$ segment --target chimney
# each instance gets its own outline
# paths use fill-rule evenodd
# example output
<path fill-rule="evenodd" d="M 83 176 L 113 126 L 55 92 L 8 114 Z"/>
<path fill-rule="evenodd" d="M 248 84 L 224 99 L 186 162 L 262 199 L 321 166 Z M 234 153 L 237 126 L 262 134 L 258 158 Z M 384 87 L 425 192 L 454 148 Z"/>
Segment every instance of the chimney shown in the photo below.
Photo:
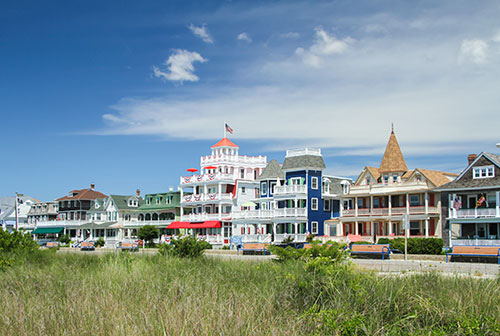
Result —
<path fill-rule="evenodd" d="M 469 154 L 467 158 L 468 160 L 468 165 L 469 165 L 477 158 L 477 154 Z"/>
<path fill-rule="evenodd" d="M 136 196 L 139 197 L 140 195 L 140 189 L 137 189 L 136 192 Z"/>
<path fill-rule="evenodd" d="M 90 190 L 94 190 L 95 188 L 95 184 L 91 183 L 93 184 L 90 184 Z"/>

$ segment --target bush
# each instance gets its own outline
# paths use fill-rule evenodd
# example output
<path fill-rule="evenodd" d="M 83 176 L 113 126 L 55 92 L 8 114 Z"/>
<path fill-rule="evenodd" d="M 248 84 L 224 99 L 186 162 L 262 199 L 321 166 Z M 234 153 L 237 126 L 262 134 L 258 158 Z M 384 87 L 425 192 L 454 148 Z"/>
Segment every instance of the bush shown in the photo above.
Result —
<path fill-rule="evenodd" d="M 193 237 L 186 237 L 184 238 L 172 239 L 170 244 L 161 244 L 159 248 L 159 253 L 162 255 L 171 255 L 181 257 L 196 258 L 202 256 L 204 250 L 212 248 L 211 244 L 203 240 L 199 240 Z"/>
<path fill-rule="evenodd" d="M 23 231 L 14 230 L 10 233 L 0 228 L 0 253 L 14 253 L 24 251 L 28 252 L 39 249 L 39 246 L 36 241 L 33 240 L 30 234 Z"/>
<path fill-rule="evenodd" d="M 312 234 L 310 234 L 306 236 L 306 242 L 308 243 L 312 243 L 314 239 L 315 236 Z"/>
<path fill-rule="evenodd" d="M 320 245 L 316 242 L 312 242 L 312 247 L 307 249 L 303 248 L 297 249 L 289 246 L 285 248 L 283 248 L 273 245 L 270 246 L 271 253 L 277 256 L 279 261 L 297 260 L 301 260 L 306 262 L 312 259 L 321 258 L 326 258 L 330 260 L 334 260 L 335 262 L 345 260 L 349 254 L 344 250 L 344 244 L 340 244 L 335 242 L 331 242 L 327 244 Z"/>
<path fill-rule="evenodd" d="M 99 237 L 95 243 L 95 246 L 98 247 L 103 247 L 105 244 L 105 242 L 103 238 L 101 237 Z"/>
<path fill-rule="evenodd" d="M 408 238 L 408 254 L 419 254 L 436 255 L 440 255 L 442 251 L 444 244 L 443 240 L 440 238 Z M 397 249 L 404 252 L 404 238 L 396 238 L 392 239 L 386 238 L 381 238 L 378 240 L 378 244 L 391 244 L 391 249 Z"/>
<path fill-rule="evenodd" d="M 365 241 L 359 241 L 355 242 L 352 242 L 352 244 L 373 244 L 371 242 Z"/>
<path fill-rule="evenodd" d="M 70 239 L 69 235 L 65 234 L 58 236 L 58 240 L 61 244 L 65 244 L 65 245 L 70 243 L 71 239 Z"/>
<path fill-rule="evenodd" d="M 138 238 L 143 240 L 146 242 L 146 246 L 150 247 L 154 247 L 154 242 L 153 244 L 152 240 L 159 237 L 159 231 L 157 227 L 150 225 L 146 225 L 139 228 L 139 229 L 137 234 Z"/>

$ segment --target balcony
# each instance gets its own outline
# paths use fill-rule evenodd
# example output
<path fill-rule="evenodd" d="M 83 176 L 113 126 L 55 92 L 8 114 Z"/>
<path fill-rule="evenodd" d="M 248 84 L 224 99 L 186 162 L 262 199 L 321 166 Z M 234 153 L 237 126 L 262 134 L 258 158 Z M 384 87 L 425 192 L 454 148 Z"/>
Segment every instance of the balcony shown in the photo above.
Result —
<path fill-rule="evenodd" d="M 211 193 L 209 194 L 202 194 L 184 195 L 181 201 L 182 204 L 189 204 L 205 202 L 231 201 L 232 201 L 233 195 L 232 193 Z"/>
<path fill-rule="evenodd" d="M 305 185 L 288 185 L 286 186 L 276 186 L 274 191 L 274 195 L 277 196 L 283 195 L 302 194 L 306 194 L 307 192 L 307 186 Z"/>
<path fill-rule="evenodd" d="M 310 155 L 321 156 L 321 149 L 311 148 L 305 148 L 301 149 L 287 150 L 286 155 L 286 157 L 293 157 L 297 156 Z"/>
<path fill-rule="evenodd" d="M 55 220 L 51 221 L 39 221 L 36 223 L 36 227 L 52 227 L 71 226 L 79 226 L 85 224 L 87 224 L 91 221 L 89 220 Z"/>
<path fill-rule="evenodd" d="M 204 174 L 188 176 L 184 176 L 180 178 L 180 183 L 181 185 L 185 185 L 201 183 L 207 182 L 230 181 L 234 181 L 235 179 L 233 175 L 234 174 L 222 173 L 213 173 L 209 174 Z"/>
<path fill-rule="evenodd" d="M 216 213 L 212 214 L 206 213 L 202 213 L 198 214 L 192 214 L 184 215 L 181 217 L 181 221 L 197 222 L 201 221 L 216 220 L 230 220 L 231 218 L 231 214 L 227 213 L 218 214 Z"/>
<path fill-rule="evenodd" d="M 306 242 L 307 235 L 305 234 L 292 234 L 286 233 L 284 234 L 276 234 L 275 236 L 274 243 L 280 243 L 289 238 L 292 237 L 294 243 L 299 243 Z"/>
<path fill-rule="evenodd" d="M 232 214 L 232 218 L 235 219 L 271 219 L 274 215 L 274 210 L 248 210 L 244 211 L 234 211 Z"/>
<path fill-rule="evenodd" d="M 358 209 L 357 216 L 400 216 L 406 214 L 414 215 L 421 214 L 439 214 L 441 210 L 437 207 L 433 206 L 427 206 L 427 212 L 425 206 L 410 206 L 408 212 L 406 207 L 381 208 L 375 208 L 371 209 L 367 208 L 362 208 Z M 357 215 L 355 209 L 346 209 L 342 210 L 342 217 L 353 217 Z"/>
<path fill-rule="evenodd" d="M 253 156 L 235 155 L 231 155 L 225 154 L 223 155 L 210 155 L 201 157 L 201 166 L 222 163 L 234 163 L 255 164 L 266 164 L 267 160 L 266 156 Z"/>
<path fill-rule="evenodd" d="M 256 243 L 254 242 L 261 243 L 270 243 L 272 242 L 271 238 L 271 234 L 245 234 L 247 235 L 242 235 L 241 238 L 243 243 Z"/>
<path fill-rule="evenodd" d="M 274 217 L 306 217 L 307 215 L 307 209 L 305 208 L 284 208 L 280 209 L 275 209 L 274 212 Z"/>
<path fill-rule="evenodd" d="M 456 211 L 453 211 L 455 209 L 450 209 L 452 210 L 452 218 L 479 218 L 496 217 L 498 216 L 498 212 L 497 208 L 475 208 L 473 209 L 460 209 Z"/>

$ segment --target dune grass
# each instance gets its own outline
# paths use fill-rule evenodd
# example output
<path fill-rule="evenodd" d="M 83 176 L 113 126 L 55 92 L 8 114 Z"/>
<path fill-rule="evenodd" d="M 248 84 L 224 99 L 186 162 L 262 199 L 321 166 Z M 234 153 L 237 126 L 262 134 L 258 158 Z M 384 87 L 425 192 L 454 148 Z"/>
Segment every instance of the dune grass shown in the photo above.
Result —
<path fill-rule="evenodd" d="M 495 335 L 500 333 L 500 281 L 441 276 L 433 273 L 396 278 L 381 277 L 345 266 L 330 268 L 308 268 L 303 262 L 257 262 L 222 260 L 213 258 L 183 259 L 165 256 L 150 256 L 125 253 L 101 256 L 43 253 L 0 272 L 0 334 L 9 335 L 248 335 L 322 335 L 329 334 L 362 335 L 450 335 Z"/>

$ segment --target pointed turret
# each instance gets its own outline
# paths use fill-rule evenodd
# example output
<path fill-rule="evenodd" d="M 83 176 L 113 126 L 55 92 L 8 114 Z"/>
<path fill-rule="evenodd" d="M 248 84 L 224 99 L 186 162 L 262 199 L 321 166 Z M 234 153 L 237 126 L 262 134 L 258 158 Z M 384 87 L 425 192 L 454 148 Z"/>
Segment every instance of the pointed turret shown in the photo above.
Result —
<path fill-rule="evenodd" d="M 408 171 L 406 163 L 395 135 L 394 131 L 391 131 L 391 134 L 380 166 L 379 171 L 380 173 L 397 172 L 404 172 Z"/>

